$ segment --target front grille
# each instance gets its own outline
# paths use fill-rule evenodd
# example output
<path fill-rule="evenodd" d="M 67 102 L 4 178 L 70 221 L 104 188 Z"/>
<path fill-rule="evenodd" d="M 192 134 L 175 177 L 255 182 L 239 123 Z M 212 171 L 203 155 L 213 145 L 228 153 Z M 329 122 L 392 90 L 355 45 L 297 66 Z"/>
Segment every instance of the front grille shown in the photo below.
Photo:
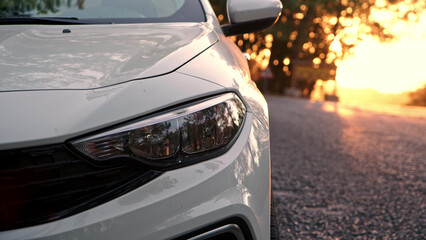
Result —
<path fill-rule="evenodd" d="M 14 150 L 0 151 L 0 230 L 6 230 L 44 223 L 72 215 L 103 203 L 138 187 L 162 173 L 155 171 L 151 171 L 130 163 L 124 163 L 120 165 L 96 166 L 72 153 L 63 144 L 45 147 Z"/>

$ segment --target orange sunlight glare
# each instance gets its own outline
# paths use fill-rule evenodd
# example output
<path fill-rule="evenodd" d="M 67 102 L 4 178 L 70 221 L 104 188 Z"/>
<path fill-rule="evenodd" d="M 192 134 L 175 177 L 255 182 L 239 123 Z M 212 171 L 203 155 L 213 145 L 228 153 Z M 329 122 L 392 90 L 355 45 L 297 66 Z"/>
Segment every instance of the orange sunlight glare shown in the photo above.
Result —
<path fill-rule="evenodd" d="M 384 43 L 370 36 L 365 36 L 357 42 L 351 52 L 353 54 L 340 61 L 337 65 L 338 66 L 336 76 L 338 88 L 338 93 L 341 102 L 353 102 L 367 94 L 367 92 L 382 95 L 392 96 L 399 99 L 385 102 L 403 104 L 408 101 L 408 94 L 403 92 L 413 91 L 423 86 L 426 82 L 426 10 L 416 17 L 418 19 L 399 20 L 395 20 L 394 13 L 389 10 L 372 10 L 371 17 L 379 21 L 386 27 L 385 31 L 394 35 L 395 37 L 392 41 Z M 371 96 L 368 101 L 373 99 Z"/>

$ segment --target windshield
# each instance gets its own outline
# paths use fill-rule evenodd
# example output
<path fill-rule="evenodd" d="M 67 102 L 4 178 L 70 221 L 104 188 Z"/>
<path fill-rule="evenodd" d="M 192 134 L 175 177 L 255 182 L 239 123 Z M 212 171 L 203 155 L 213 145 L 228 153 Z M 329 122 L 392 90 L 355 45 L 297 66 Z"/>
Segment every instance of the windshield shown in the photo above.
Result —
<path fill-rule="evenodd" d="M 42 19 L 46 24 L 50 23 L 45 19 L 52 20 L 61 20 L 61 23 L 94 23 L 133 23 L 156 22 L 201 22 L 205 21 L 204 13 L 199 0 L 0 0 L 0 21 L 13 20 L 10 24 L 19 23 L 19 20 L 37 19 L 38 20 Z"/>

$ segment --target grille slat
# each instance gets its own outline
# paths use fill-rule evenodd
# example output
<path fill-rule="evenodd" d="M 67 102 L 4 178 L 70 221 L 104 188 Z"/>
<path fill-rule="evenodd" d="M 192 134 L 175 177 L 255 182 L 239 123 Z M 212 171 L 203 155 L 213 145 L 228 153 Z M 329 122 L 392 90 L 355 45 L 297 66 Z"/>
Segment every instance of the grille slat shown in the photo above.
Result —
<path fill-rule="evenodd" d="M 121 166 L 120 167 L 116 167 L 111 169 L 101 170 L 99 171 L 82 174 L 69 176 L 61 178 L 54 179 L 41 181 L 33 182 L 25 184 L 17 185 L 7 186 L 1 189 L 4 190 L 10 190 L 19 189 L 17 190 L 24 188 L 41 186 L 56 185 L 63 183 L 64 181 L 68 181 L 80 179 L 98 175 L 100 179 L 102 175 L 106 176 L 116 174 L 122 169 L 125 167 Z"/>
<path fill-rule="evenodd" d="M 69 162 L 51 163 L 45 164 L 41 164 L 37 166 L 30 166 L 26 167 L 16 170 L 15 169 L 3 170 L 0 169 L 0 175 L 14 173 L 16 173 L 20 171 L 24 171 L 42 169 L 56 167 L 63 167 L 69 165 L 74 165 L 79 163 L 82 161 L 71 161 Z"/>
<path fill-rule="evenodd" d="M 95 165 L 86 160 L 79 157 L 71 152 L 63 144 L 36 148 L 0 151 L 0 231 L 44 223 L 72 215 L 110 200 L 135 188 L 140 186 L 161 174 L 161 172 L 144 169 L 139 165 L 124 162 L 120 165 L 102 166 Z"/>
<path fill-rule="evenodd" d="M 43 185 L 54 184 L 60 182 L 68 181 L 77 179 L 86 178 L 91 176 L 95 176 L 97 175 L 106 173 L 112 171 L 109 169 L 105 169 L 107 170 L 101 170 L 88 173 L 84 173 L 82 174 L 69 176 L 57 179 L 47 180 L 29 183 L 24 185 L 19 186 L 21 187 L 25 187 L 30 186 L 28 187 L 39 185 Z M 124 167 L 120 167 L 118 168 L 114 168 L 115 172 L 119 172 L 117 171 L 121 169 Z"/>

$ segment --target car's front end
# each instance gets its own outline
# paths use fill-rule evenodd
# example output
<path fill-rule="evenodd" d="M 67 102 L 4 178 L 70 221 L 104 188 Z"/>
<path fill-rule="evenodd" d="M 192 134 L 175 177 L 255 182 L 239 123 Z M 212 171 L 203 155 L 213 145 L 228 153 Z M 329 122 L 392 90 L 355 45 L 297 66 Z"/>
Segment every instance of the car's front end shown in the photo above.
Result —
<path fill-rule="evenodd" d="M 204 22 L 156 22 L 140 23 L 126 22 L 118 24 L 56 24 L 24 23 L 16 24 L 19 19 L 0 26 L 0 158 L 0 239 L 268 239 L 270 235 L 270 173 L 268 116 L 266 102 L 250 79 L 247 62 L 235 45 L 222 34 L 208 1 L 187 1 L 180 1 L 182 5 L 198 3 L 203 12 Z"/>

